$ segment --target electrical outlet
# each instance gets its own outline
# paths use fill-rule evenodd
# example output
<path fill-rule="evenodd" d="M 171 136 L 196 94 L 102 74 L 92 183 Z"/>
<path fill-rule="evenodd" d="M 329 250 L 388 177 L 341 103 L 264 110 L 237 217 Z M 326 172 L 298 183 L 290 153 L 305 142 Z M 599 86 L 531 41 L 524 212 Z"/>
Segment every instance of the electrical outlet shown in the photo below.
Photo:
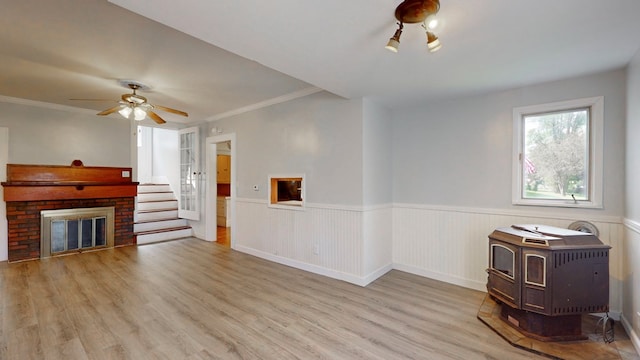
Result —
<path fill-rule="evenodd" d="M 316 255 L 320 254 L 319 253 L 319 244 L 314 244 L 313 247 L 313 253 Z"/>

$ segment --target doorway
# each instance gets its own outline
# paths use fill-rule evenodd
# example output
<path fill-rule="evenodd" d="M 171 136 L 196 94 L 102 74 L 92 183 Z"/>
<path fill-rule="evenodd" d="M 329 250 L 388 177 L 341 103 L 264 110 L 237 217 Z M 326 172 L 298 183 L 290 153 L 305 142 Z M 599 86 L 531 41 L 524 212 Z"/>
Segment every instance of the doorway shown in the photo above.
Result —
<path fill-rule="evenodd" d="M 235 134 L 222 134 L 206 138 L 207 189 L 206 194 L 206 236 L 207 240 L 216 242 L 224 246 L 234 248 L 233 236 L 235 225 L 235 182 L 236 176 L 235 165 L 236 161 Z"/>

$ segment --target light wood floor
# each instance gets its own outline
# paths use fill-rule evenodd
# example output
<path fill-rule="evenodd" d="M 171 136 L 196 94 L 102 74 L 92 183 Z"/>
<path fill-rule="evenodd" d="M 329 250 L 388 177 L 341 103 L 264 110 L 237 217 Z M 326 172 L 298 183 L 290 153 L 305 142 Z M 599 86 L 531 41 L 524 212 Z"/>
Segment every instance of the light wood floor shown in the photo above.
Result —
<path fill-rule="evenodd" d="M 365 288 L 272 263 L 231 250 L 218 244 L 191 239 L 129 247 L 13 264 L 0 263 L 0 359 L 388 359 L 537 359 L 541 357 L 510 346 L 475 317 L 485 294 L 393 270 Z"/>
<path fill-rule="evenodd" d="M 218 226 L 217 229 L 217 237 L 216 241 L 217 243 L 226 247 L 230 247 L 231 243 L 231 228 L 229 227 L 224 227 Z"/>

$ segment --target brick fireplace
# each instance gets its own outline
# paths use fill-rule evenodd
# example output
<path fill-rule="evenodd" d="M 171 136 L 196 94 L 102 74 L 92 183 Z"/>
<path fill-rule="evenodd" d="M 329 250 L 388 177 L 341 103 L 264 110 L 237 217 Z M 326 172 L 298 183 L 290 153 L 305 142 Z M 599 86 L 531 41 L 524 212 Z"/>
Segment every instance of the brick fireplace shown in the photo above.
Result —
<path fill-rule="evenodd" d="M 41 258 L 41 211 L 50 210 L 107 207 L 115 207 L 114 224 L 114 246 L 132 245 L 136 243 L 133 233 L 133 215 L 138 182 L 131 182 L 131 168 L 85 167 L 77 160 L 70 166 L 21 165 L 13 164 L 7 165 L 7 181 L 3 182 L 8 228 L 8 258 L 9 262 Z"/>

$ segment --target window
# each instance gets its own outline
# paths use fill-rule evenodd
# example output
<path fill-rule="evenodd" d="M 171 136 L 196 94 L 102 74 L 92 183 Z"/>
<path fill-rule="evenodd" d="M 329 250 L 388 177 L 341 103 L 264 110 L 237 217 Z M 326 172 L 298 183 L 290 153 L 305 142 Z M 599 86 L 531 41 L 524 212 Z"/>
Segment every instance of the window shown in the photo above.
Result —
<path fill-rule="evenodd" d="M 602 208 L 603 97 L 595 97 L 554 103 L 514 108 L 513 114 L 514 128 L 514 151 L 512 200 L 514 204 L 525 205 Z"/>
<path fill-rule="evenodd" d="M 292 208 L 302 209 L 304 205 L 304 175 L 297 175 L 275 176 L 269 175 L 269 206 L 273 207 Z"/>

